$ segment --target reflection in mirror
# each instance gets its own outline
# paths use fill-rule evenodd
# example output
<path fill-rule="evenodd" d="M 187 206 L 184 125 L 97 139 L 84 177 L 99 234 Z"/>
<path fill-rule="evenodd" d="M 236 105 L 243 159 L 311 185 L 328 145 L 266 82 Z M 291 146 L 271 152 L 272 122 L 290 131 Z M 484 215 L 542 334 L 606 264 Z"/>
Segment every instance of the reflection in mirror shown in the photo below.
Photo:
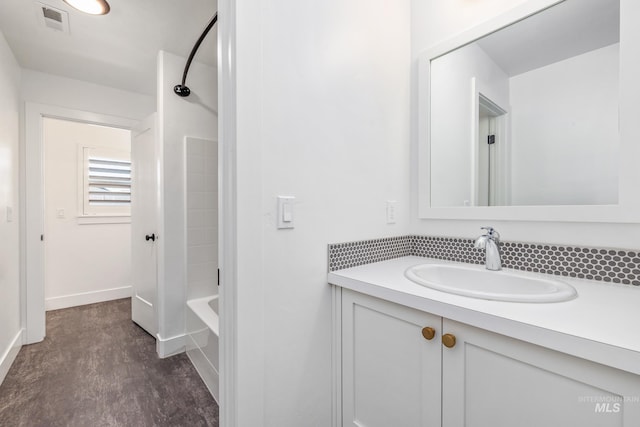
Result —
<path fill-rule="evenodd" d="M 619 0 L 567 0 L 541 12 L 431 60 L 430 101 L 430 176 L 431 207 L 471 206 L 594 205 L 614 205 L 618 203 L 618 168 L 619 131 L 618 127 L 619 83 Z"/>

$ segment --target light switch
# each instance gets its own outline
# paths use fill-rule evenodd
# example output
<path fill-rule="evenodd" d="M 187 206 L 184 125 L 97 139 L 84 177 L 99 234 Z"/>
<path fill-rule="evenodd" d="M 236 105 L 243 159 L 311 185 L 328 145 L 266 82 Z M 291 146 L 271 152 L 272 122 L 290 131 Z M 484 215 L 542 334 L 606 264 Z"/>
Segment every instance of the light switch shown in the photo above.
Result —
<path fill-rule="evenodd" d="M 291 196 L 278 196 L 277 199 L 278 203 L 277 222 L 277 229 L 283 229 L 294 228 L 294 213 L 293 206 L 295 201 L 295 197 Z"/>
<path fill-rule="evenodd" d="M 63 209 L 57 209 L 56 212 L 56 216 L 61 219 L 65 218 L 65 210 Z"/>
<path fill-rule="evenodd" d="M 395 224 L 396 222 L 396 216 L 397 202 L 395 201 L 387 201 L 386 209 L 387 217 L 387 224 Z"/>
<path fill-rule="evenodd" d="M 6 222 L 8 223 L 13 221 L 13 210 L 11 206 L 7 206 L 6 209 Z"/>
<path fill-rule="evenodd" d="M 293 218 L 292 207 L 290 203 L 284 203 L 283 206 L 283 217 L 282 219 L 285 223 L 294 221 L 293 220 Z"/>

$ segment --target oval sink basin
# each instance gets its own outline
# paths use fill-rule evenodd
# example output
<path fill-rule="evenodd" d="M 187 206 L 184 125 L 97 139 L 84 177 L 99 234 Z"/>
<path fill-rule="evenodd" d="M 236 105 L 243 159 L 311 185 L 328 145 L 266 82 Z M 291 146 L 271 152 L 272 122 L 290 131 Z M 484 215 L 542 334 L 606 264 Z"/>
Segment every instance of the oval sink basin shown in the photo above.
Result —
<path fill-rule="evenodd" d="M 449 293 L 482 299 L 515 302 L 545 303 L 566 301 L 576 297 L 577 293 L 574 287 L 562 281 L 534 276 L 526 273 L 520 273 L 512 271 L 491 271 L 482 266 L 462 266 L 451 264 L 422 264 L 407 269 L 405 273 L 407 278 L 423 286 Z"/>

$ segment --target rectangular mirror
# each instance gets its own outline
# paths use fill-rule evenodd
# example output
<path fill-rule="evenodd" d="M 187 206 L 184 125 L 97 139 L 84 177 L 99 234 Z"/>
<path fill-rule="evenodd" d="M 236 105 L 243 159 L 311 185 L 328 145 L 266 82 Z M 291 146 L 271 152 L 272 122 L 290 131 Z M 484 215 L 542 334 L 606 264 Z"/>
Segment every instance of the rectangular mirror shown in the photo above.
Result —
<path fill-rule="evenodd" d="M 420 155 L 419 164 L 421 217 L 570 220 L 633 221 L 638 217 L 637 194 L 625 193 L 635 172 L 626 170 L 625 154 L 632 155 L 637 151 L 626 137 L 639 126 L 624 119 L 622 114 L 637 110 L 626 95 L 627 91 L 638 93 L 637 79 L 623 78 L 630 69 L 622 69 L 623 64 L 638 64 L 638 58 L 622 58 L 637 53 L 637 30 L 624 26 L 620 8 L 631 14 L 639 12 L 629 0 L 565 0 L 531 2 L 430 50 L 421 59 L 419 74 L 420 85 L 419 110 Z"/>

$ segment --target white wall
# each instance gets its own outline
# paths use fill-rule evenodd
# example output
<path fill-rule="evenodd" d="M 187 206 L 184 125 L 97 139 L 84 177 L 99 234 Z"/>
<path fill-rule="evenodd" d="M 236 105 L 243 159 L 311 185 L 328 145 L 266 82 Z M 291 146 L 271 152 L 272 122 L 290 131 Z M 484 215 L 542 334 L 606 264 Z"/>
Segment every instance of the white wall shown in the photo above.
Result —
<path fill-rule="evenodd" d="M 47 310 L 56 309 L 131 296 L 131 232 L 130 223 L 119 223 L 101 224 L 81 223 L 82 201 L 78 196 L 82 183 L 79 171 L 83 166 L 83 157 L 78 147 L 109 148 L 130 153 L 130 131 L 102 126 L 45 118 L 43 125 L 45 177 L 45 302 Z M 63 217 L 59 216 L 61 209 Z"/>
<path fill-rule="evenodd" d="M 431 66 L 431 182 L 431 202 L 433 206 L 463 206 L 472 202 L 472 161 L 478 162 L 474 158 L 471 139 L 474 123 L 478 118 L 472 116 L 474 97 L 472 97 L 472 78 L 476 79 L 476 89 L 504 109 L 508 109 L 509 91 L 509 76 L 476 44 L 470 44 L 432 61 Z"/>
<path fill-rule="evenodd" d="M 20 337 L 21 329 L 20 306 L 19 231 L 18 186 L 19 140 L 19 95 L 21 71 L 2 33 L 0 31 L 0 85 L 3 89 L 0 93 L 0 384 L 4 378 L 22 342 Z M 12 209 L 11 221 L 8 221 L 7 209 Z"/>
<path fill-rule="evenodd" d="M 564 205 L 618 204 L 618 199 L 619 125 L 618 116 L 619 94 L 619 44 L 614 44 L 515 76 L 510 79 L 512 161 L 512 204 L 517 205 Z"/>
<path fill-rule="evenodd" d="M 235 402 L 240 426 L 331 426 L 332 321 L 331 288 L 327 283 L 327 243 L 400 235 L 409 231 L 409 118 L 410 10 L 408 1 L 386 0 L 330 0 L 322 2 L 291 0 L 276 2 L 253 0 L 237 3 L 237 128 L 237 325 L 238 395 Z M 295 229 L 276 230 L 276 196 L 295 195 Z M 398 200 L 398 223 L 386 224 L 385 201 Z"/>
<path fill-rule="evenodd" d="M 192 90 L 190 97 L 182 98 L 174 94 L 173 87 L 180 83 L 186 59 L 163 51 L 158 54 L 158 104 L 159 132 L 162 143 L 163 191 L 162 189 L 163 224 L 159 239 L 159 256 L 161 268 L 158 281 L 159 345 L 161 350 L 164 341 L 176 338 L 176 342 L 184 342 L 185 325 L 186 289 L 185 186 L 185 161 L 184 136 L 213 140 L 217 140 L 217 75 L 215 69 L 195 62 L 191 65 L 186 85 Z"/>
<path fill-rule="evenodd" d="M 115 116 L 141 120 L 156 111 L 155 98 L 144 94 L 129 92 L 109 87 L 30 70 L 23 70 L 23 75 L 21 91 L 23 101 L 32 102 Z"/>
<path fill-rule="evenodd" d="M 489 224 L 485 221 L 447 220 L 422 220 L 418 218 L 418 197 L 417 165 L 412 162 L 412 195 L 411 232 L 418 234 L 473 238 L 480 234 L 479 226 L 491 225 L 497 228 L 505 240 L 518 240 L 536 242 L 547 242 L 567 244 L 605 246 L 627 248 L 637 248 L 640 240 L 640 225 L 628 224 L 605 224 L 570 222 L 493 221 Z M 471 27 L 494 17 L 517 6 L 535 0 L 489 0 L 481 2 L 471 2 L 467 0 L 414 0 L 412 4 L 412 84 L 417 88 L 417 55 L 422 51 Z M 417 154 L 417 140 L 415 136 L 417 127 L 417 116 L 412 116 L 412 152 Z M 417 100 L 414 94 L 412 105 L 416 105 Z"/>

